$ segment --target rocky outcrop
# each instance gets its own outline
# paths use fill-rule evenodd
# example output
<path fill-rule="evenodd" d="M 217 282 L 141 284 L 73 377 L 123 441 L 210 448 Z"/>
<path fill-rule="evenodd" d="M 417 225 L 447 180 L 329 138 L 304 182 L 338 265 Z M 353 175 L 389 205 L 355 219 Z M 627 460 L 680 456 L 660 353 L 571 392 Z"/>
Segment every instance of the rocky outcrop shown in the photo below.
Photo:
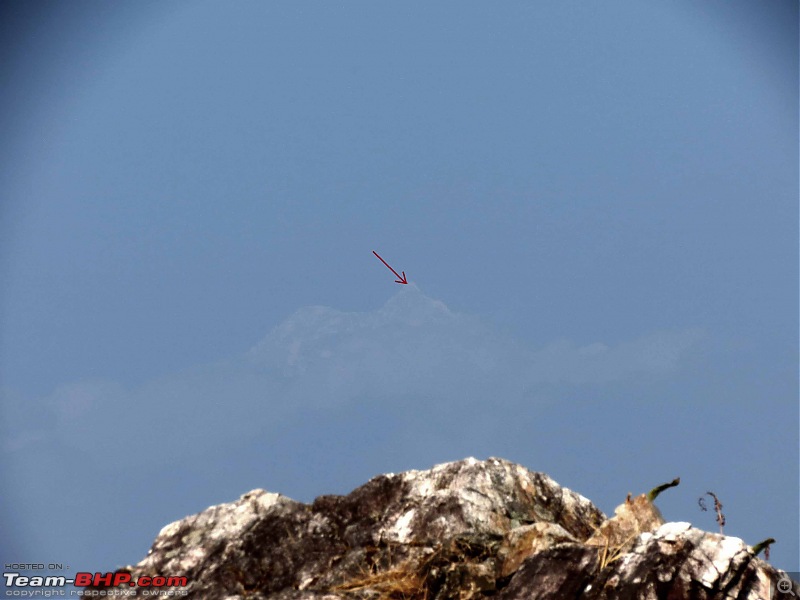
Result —
<path fill-rule="evenodd" d="M 147 556 L 135 566 L 124 568 L 135 580 L 142 576 L 186 576 L 185 597 L 210 600 L 380 598 L 414 599 L 477 598 L 492 596 L 498 600 L 561 598 L 654 598 L 687 599 L 720 598 L 767 599 L 783 574 L 755 556 L 741 540 L 699 530 L 686 523 L 666 523 L 647 497 L 629 498 L 609 520 L 588 499 L 555 483 L 549 476 L 500 459 L 469 459 L 437 466 L 430 470 L 381 475 L 345 496 L 322 496 L 307 505 L 274 493 L 254 489 L 233 503 L 219 505 L 164 527 Z M 130 587 L 129 595 L 145 595 L 143 588 Z"/>

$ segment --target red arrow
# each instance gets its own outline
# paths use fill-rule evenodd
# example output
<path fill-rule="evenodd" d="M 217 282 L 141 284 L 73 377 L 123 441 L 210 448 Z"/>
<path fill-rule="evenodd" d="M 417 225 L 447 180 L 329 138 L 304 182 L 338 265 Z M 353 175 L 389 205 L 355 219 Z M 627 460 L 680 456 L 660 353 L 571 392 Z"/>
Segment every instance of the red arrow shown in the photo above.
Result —
<path fill-rule="evenodd" d="M 402 273 L 402 277 L 379 255 L 373 249 L 373 254 L 388 268 L 390 269 L 397 278 L 396 283 L 403 284 L 408 284 L 404 270 Z"/>

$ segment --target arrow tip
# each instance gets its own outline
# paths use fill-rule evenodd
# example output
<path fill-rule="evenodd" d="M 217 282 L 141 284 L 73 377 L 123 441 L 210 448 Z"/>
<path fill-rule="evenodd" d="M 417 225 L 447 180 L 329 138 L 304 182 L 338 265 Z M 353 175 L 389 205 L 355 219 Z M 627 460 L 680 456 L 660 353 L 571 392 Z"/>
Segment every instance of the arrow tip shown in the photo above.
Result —
<path fill-rule="evenodd" d="M 405 273 L 406 272 L 402 271 L 402 279 L 399 279 L 395 280 L 395 282 L 401 284 L 405 284 L 407 285 L 408 283 L 406 279 Z"/>

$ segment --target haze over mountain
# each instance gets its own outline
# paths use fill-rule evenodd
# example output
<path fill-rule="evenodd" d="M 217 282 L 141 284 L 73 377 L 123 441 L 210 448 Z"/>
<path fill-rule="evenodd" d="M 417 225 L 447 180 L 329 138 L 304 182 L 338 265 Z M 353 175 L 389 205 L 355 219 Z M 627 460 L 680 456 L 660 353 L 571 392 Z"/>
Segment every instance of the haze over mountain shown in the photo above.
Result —
<path fill-rule="evenodd" d="M 176 372 L 130 388 L 109 380 L 84 380 L 61 385 L 46 398 L 33 400 L 7 393 L 4 401 L 11 412 L 3 431 L 3 450 L 18 459 L 20 472 L 49 455 L 50 477 L 61 481 L 61 488 L 74 502 L 83 496 L 79 478 L 64 477 L 68 465 L 80 463 L 86 473 L 103 473 L 114 482 L 103 500 L 84 496 L 96 519 L 104 514 L 123 537 L 146 539 L 146 531 L 117 521 L 108 502 L 119 510 L 141 511 L 142 490 L 135 482 L 145 479 L 168 485 L 173 476 L 221 500 L 257 483 L 307 499 L 320 492 L 347 492 L 349 482 L 384 470 L 417 467 L 432 453 L 447 460 L 481 450 L 494 454 L 508 442 L 529 435 L 577 452 L 583 442 L 574 442 L 562 423 L 592 420 L 586 404 L 574 402 L 569 390 L 600 389 L 627 381 L 663 384 L 678 370 L 689 351 L 702 352 L 703 332 L 695 329 L 644 333 L 639 338 L 614 344 L 595 341 L 584 343 L 561 339 L 532 348 L 484 319 L 450 310 L 443 301 L 426 296 L 414 283 L 399 288 L 379 309 L 354 313 L 323 306 L 302 307 L 287 317 L 251 349 L 229 359 Z M 78 523 L 50 523 L 45 515 L 39 528 L 75 528 L 68 539 L 90 538 Z M 23 477 L 14 493 L 30 505 L 43 501 Z M 178 515 L 194 506 L 188 496 L 158 499 Z M 293 483 L 281 484 L 292 467 L 316 474 L 299 488 Z M 264 472 L 264 480 L 256 482 L 243 473 Z M 43 413 L 30 413 L 31 403 L 46 407 Z M 668 424 L 655 430 L 659 437 L 670 434 Z M 621 396 L 622 407 L 634 399 Z M 231 492 L 214 496 L 216 489 Z M 336 464 L 336 474 L 325 465 Z"/>
<path fill-rule="evenodd" d="M 677 367 L 681 354 L 702 337 L 696 330 L 650 333 L 638 339 L 611 346 L 599 341 L 584 345 L 562 339 L 537 348 L 530 348 L 478 318 L 451 311 L 444 302 L 426 296 L 415 284 L 403 287 L 380 308 L 369 312 L 347 312 L 323 306 L 303 307 L 288 317 L 249 351 L 231 359 L 174 373 L 129 390 L 114 381 L 94 380 L 74 382 L 58 387 L 46 401 L 55 424 L 51 431 L 31 426 L 7 435 L 5 445 L 8 450 L 21 450 L 31 441 L 55 435 L 63 444 L 90 453 L 94 462 L 107 468 L 126 459 L 128 448 L 111 444 L 96 432 L 112 431 L 122 424 L 134 425 L 139 446 L 137 461 L 143 465 L 181 464 L 188 456 L 218 452 L 232 442 L 258 435 L 275 435 L 281 419 L 308 411 L 372 410 L 390 405 L 413 421 L 468 408 L 481 416 L 481 427 L 505 422 L 505 415 L 537 400 L 537 385 L 605 383 L 640 374 L 666 374 Z M 27 418 L 21 410 L 17 423 Z"/>
<path fill-rule="evenodd" d="M 384 453 L 394 455 L 397 465 L 414 466 L 433 443 L 448 458 L 508 434 L 511 414 L 536 414 L 536 404 L 546 402 L 536 391 L 543 386 L 609 382 L 640 374 L 664 376 L 678 367 L 681 355 L 702 337 L 696 330 L 654 333 L 613 346 L 598 342 L 585 345 L 563 340 L 532 349 L 482 319 L 450 310 L 443 301 L 426 296 L 415 284 L 401 287 L 381 308 L 366 312 L 347 312 L 319 305 L 296 310 L 248 351 L 229 359 L 173 373 L 130 388 L 110 380 L 86 380 L 63 384 L 42 400 L 6 394 L 9 418 L 3 430 L 3 450 L 18 458 L 22 470 L 43 452 L 59 457 L 48 462 L 57 472 L 59 464 L 80 462 L 88 472 L 111 473 L 123 464 L 132 481 L 146 472 L 150 478 L 191 468 L 195 476 L 219 478 L 229 460 L 239 461 L 244 446 L 257 462 L 284 453 L 293 461 L 335 445 L 342 461 L 347 459 L 348 436 L 360 438 L 361 456 L 374 467 L 356 462 L 351 466 L 354 478 L 386 464 L 369 458 Z M 118 507 L 130 501 L 123 489 L 106 492 Z M 35 504 L 36 490 L 23 484 L 14 493 Z M 68 495 L 80 494 L 73 479 L 62 482 Z M 42 413 L 27 410 L 32 403 L 46 407 Z M 319 434 L 328 424 L 330 438 Z M 201 458 L 208 464 L 200 469 L 195 462 Z M 253 481 L 241 481 L 240 486 L 254 485 Z"/>

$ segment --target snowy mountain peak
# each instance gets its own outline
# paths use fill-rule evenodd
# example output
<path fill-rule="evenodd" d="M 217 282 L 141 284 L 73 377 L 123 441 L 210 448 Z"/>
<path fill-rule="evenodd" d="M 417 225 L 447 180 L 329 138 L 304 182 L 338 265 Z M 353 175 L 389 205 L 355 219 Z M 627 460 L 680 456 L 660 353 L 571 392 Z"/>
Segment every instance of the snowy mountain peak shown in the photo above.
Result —
<path fill-rule="evenodd" d="M 401 331 L 418 332 L 434 330 L 437 325 L 451 325 L 456 317 L 443 302 L 427 297 L 415 284 L 408 284 L 391 297 L 380 309 L 366 312 L 346 312 L 323 306 L 308 306 L 295 311 L 249 352 L 250 359 L 262 364 L 281 365 L 292 367 L 307 364 L 309 360 L 325 359 L 345 348 L 373 345 L 379 347 L 385 344 L 386 336 L 395 334 Z"/>
<path fill-rule="evenodd" d="M 410 283 L 390 298 L 377 313 L 383 317 L 402 320 L 411 324 L 419 324 L 428 320 L 454 317 L 454 315 L 443 302 L 426 296 L 415 284 Z"/>

